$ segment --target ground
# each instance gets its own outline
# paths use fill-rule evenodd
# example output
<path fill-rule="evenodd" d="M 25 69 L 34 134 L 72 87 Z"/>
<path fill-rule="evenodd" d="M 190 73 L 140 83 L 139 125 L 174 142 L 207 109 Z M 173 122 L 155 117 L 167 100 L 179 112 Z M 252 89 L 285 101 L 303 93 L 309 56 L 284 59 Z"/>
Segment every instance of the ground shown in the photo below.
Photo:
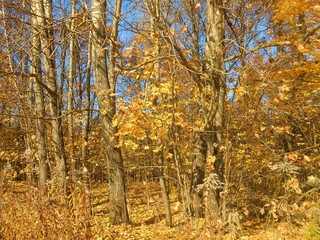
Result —
<path fill-rule="evenodd" d="M 286 221 L 277 222 L 260 219 L 241 217 L 241 229 L 235 232 L 224 226 L 211 226 L 202 219 L 195 219 L 185 214 L 183 205 L 179 203 L 177 193 L 173 190 L 170 195 L 174 226 L 170 228 L 166 226 L 160 186 L 157 182 L 142 183 L 138 182 L 128 184 L 128 207 L 131 223 L 115 226 L 110 225 L 108 218 L 108 184 L 92 184 L 92 216 L 88 214 L 86 202 L 81 191 L 75 191 L 68 200 L 67 204 L 60 204 L 58 199 L 50 199 L 46 196 L 39 195 L 37 189 L 23 182 L 11 182 L 9 186 L 2 190 L 2 197 L 0 203 L 1 214 L 0 219 L 0 239 L 119 239 L 143 239 L 147 240 L 166 239 L 283 239 L 319 239 L 320 233 L 319 225 L 311 222 L 303 222 L 299 225 Z"/>

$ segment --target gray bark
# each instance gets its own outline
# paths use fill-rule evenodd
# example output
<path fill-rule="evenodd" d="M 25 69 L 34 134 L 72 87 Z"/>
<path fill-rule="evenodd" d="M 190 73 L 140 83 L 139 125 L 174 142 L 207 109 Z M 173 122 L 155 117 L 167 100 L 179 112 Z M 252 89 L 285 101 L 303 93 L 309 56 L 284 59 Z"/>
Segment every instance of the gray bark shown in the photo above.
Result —
<path fill-rule="evenodd" d="M 49 169 L 47 155 L 46 130 L 45 127 L 44 118 L 45 114 L 44 103 L 44 98 L 43 89 L 38 82 L 42 81 L 41 62 L 41 57 L 40 59 L 41 51 L 41 45 L 39 33 L 39 29 L 37 28 L 38 24 L 36 17 L 33 14 L 31 18 L 32 24 L 32 52 L 31 50 L 32 56 L 32 66 L 31 73 L 35 79 L 34 83 L 35 99 L 35 108 L 37 117 L 36 122 L 36 146 L 38 154 L 39 166 L 39 182 L 40 186 L 45 184 L 48 179 L 49 175 Z M 33 13 L 36 13 L 35 5 L 32 1 L 32 9 Z"/>
<path fill-rule="evenodd" d="M 88 53 L 87 62 L 86 81 L 86 85 L 85 89 L 86 93 L 85 106 L 85 113 L 83 119 L 84 126 L 83 129 L 83 139 L 84 143 L 82 147 L 82 156 L 83 166 L 87 167 L 88 151 L 88 141 L 90 125 L 90 99 L 90 91 L 91 83 L 90 85 L 91 69 L 91 61 L 92 61 L 91 57 L 92 51 L 91 34 L 89 35 L 88 44 Z"/>
<path fill-rule="evenodd" d="M 74 126 L 73 119 L 74 98 L 73 93 L 73 86 L 75 75 L 75 58 L 74 54 L 75 48 L 74 31 L 75 27 L 75 17 L 74 19 L 75 13 L 75 8 L 76 0 L 72 0 L 71 3 L 71 11 L 70 36 L 69 53 L 70 51 L 69 58 L 69 63 L 68 86 L 68 103 L 67 107 L 68 113 L 68 142 L 70 146 L 70 151 L 69 155 L 70 163 L 70 171 L 71 179 L 73 183 L 76 181 L 76 165 L 75 154 L 74 143 L 73 124 Z"/>
<path fill-rule="evenodd" d="M 224 182 L 224 171 L 223 154 L 221 150 L 223 138 L 224 111 L 225 91 L 226 86 L 225 67 L 223 49 L 224 51 L 225 29 L 224 0 L 207 0 L 207 19 L 208 25 L 207 25 L 205 54 L 207 67 L 206 66 L 206 71 L 209 77 L 209 83 L 210 83 L 214 93 L 210 100 L 211 104 L 210 108 L 207 114 L 205 130 L 207 132 L 206 141 L 208 149 L 207 154 L 215 157 L 214 166 L 206 166 L 207 169 L 217 174 L 221 182 Z M 220 218 L 224 218 L 221 213 L 221 201 L 220 196 L 221 189 L 214 189 L 216 190 L 208 189 L 206 211 L 206 218 L 215 221 Z"/>
<path fill-rule="evenodd" d="M 111 224 L 129 223 L 129 218 L 127 210 L 123 163 L 120 149 L 117 146 L 117 139 L 115 135 L 117 128 L 112 126 L 112 121 L 116 112 L 115 97 L 116 76 L 114 67 L 116 58 L 115 59 L 116 43 L 118 35 L 118 23 L 120 16 L 122 2 L 121 0 L 117 0 L 114 7 L 116 11 L 114 16 L 113 29 L 111 35 L 109 59 L 110 67 L 108 72 L 107 68 L 106 53 L 106 20 L 105 16 L 106 10 L 106 1 L 92 0 L 92 52 L 94 76 L 102 122 L 102 127 L 103 135 L 106 146 L 106 155 L 109 174 L 109 185 L 110 189 L 109 194 L 109 201 L 110 211 L 109 215 Z"/>
<path fill-rule="evenodd" d="M 41 33 L 40 37 L 41 41 L 42 51 L 44 55 L 44 63 L 46 75 L 47 84 L 47 88 L 50 98 L 49 106 L 50 106 L 52 133 L 52 137 L 54 148 L 54 152 L 55 166 L 53 174 L 53 178 L 57 181 L 62 189 L 65 189 L 66 185 L 66 165 L 64 147 L 62 130 L 60 114 L 60 105 L 57 88 L 57 81 L 54 51 L 54 40 L 52 24 L 52 0 L 37 0 L 35 4 L 37 19 L 39 25 L 41 29 Z"/>
<path fill-rule="evenodd" d="M 194 215 L 201 218 L 206 212 L 206 218 L 215 221 L 221 217 L 220 199 L 219 195 L 221 189 L 212 190 L 206 189 L 197 191 L 197 187 L 203 183 L 205 177 L 212 173 L 216 173 L 219 177 L 219 181 L 224 182 L 224 171 L 223 156 L 221 149 L 223 137 L 223 133 L 225 90 L 225 69 L 223 52 L 225 35 L 225 24 L 223 4 L 223 0 L 207 0 L 206 16 L 207 16 L 206 40 L 205 51 L 205 61 L 204 65 L 205 83 L 214 93 L 210 96 L 203 96 L 205 102 L 209 102 L 209 108 L 206 109 L 202 106 L 204 112 L 203 116 L 204 128 L 204 133 L 195 133 L 195 144 L 191 190 L 193 201 Z M 206 161 L 208 156 L 215 156 L 214 166 L 210 166 Z M 203 202 L 204 198 L 204 190 L 207 198 L 206 204 Z"/>

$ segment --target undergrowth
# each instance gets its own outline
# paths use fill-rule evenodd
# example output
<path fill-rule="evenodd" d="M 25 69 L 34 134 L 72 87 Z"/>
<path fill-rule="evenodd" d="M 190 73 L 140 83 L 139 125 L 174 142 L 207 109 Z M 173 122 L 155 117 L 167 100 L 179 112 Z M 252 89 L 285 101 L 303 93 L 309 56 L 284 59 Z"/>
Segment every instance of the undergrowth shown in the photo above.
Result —
<path fill-rule="evenodd" d="M 0 217 L 0 233 L 1 239 L 78 239 L 88 239 L 91 237 L 90 218 L 86 201 L 87 201 L 82 189 L 79 187 L 75 188 L 73 192 L 68 198 L 61 194 L 52 192 L 52 189 L 40 189 L 21 183 L 12 182 L 9 187 L 2 191 L 2 197 L 0 203 L 1 214 Z"/>
<path fill-rule="evenodd" d="M 87 196 L 85 186 L 80 184 L 72 188 L 68 197 L 56 193 L 54 189 L 39 189 L 22 182 L 11 181 L 5 189 L 1 187 L 0 212 L 0 239 L 10 240 L 15 239 L 89 239 L 172 239 L 295 239 L 320 240 L 320 203 L 315 201 L 306 201 L 298 206 L 294 205 L 290 206 L 279 205 L 277 209 L 273 209 L 265 219 L 261 218 L 247 217 L 240 212 L 240 225 L 236 232 L 230 230 L 230 225 L 225 225 L 221 222 L 214 225 L 202 219 L 195 219 L 185 214 L 185 206 L 179 203 L 176 192 L 172 191 L 170 197 L 173 216 L 174 228 L 166 227 L 160 187 L 157 183 L 149 183 L 148 190 L 144 188 L 142 183 L 131 183 L 128 189 L 128 206 L 132 224 L 114 226 L 109 223 L 108 216 L 108 186 L 104 184 L 95 185 L 92 190 L 92 200 Z M 287 211 L 287 217 L 280 219 L 284 211 Z M 270 219 L 275 214 L 280 217 L 276 219 Z"/>

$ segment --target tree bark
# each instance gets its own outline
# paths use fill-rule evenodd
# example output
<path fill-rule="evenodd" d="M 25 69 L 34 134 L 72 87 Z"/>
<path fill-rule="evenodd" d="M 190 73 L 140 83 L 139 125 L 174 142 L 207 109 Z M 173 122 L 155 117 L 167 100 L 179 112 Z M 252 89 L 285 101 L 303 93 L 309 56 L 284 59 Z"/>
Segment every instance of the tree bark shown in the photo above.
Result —
<path fill-rule="evenodd" d="M 83 172 L 82 172 L 84 179 L 85 183 L 86 201 L 89 207 L 88 209 L 91 216 L 92 214 L 92 204 L 90 180 L 90 172 L 88 171 L 89 167 L 88 157 L 89 151 L 88 144 L 90 125 L 90 105 L 91 99 L 90 95 L 91 91 L 90 89 L 91 85 L 90 81 L 91 77 L 91 60 L 92 62 L 91 56 L 92 52 L 91 43 L 91 34 L 89 31 L 88 44 L 88 49 L 86 76 L 86 84 L 85 89 L 86 93 L 85 100 L 85 113 L 83 116 L 83 123 L 84 125 L 82 131 L 82 137 L 83 141 L 81 155 L 82 153 L 82 166 Z"/>
<path fill-rule="evenodd" d="M 163 175 L 159 177 L 161 178 L 159 179 L 162 192 L 165 209 L 166 215 L 166 224 L 168 227 L 172 227 L 172 216 L 170 204 L 168 193 L 165 184 L 164 177 Z"/>
<path fill-rule="evenodd" d="M 49 96 L 50 96 L 50 100 L 49 104 L 52 121 L 51 120 L 52 130 L 52 138 L 54 147 L 55 169 L 54 167 L 53 177 L 59 184 L 62 189 L 65 189 L 66 185 L 66 166 L 64 146 L 61 122 L 61 118 L 59 117 L 60 109 L 60 104 L 58 94 L 56 70 L 55 58 L 54 49 L 54 40 L 52 22 L 52 0 L 40 0 L 35 2 L 35 6 L 37 18 L 38 23 L 41 29 L 41 33 L 40 37 L 41 41 L 42 51 L 44 55 L 44 63 Z"/>
<path fill-rule="evenodd" d="M 115 135 L 118 129 L 111 124 L 116 111 L 115 95 L 116 85 L 115 60 L 116 43 L 118 35 L 118 26 L 121 10 L 122 0 L 117 0 L 114 7 L 115 9 L 112 34 L 111 32 L 109 59 L 108 63 L 106 57 L 106 28 L 105 24 L 106 20 L 106 1 L 92 0 L 92 52 L 94 76 L 102 122 L 102 127 L 103 135 L 106 146 L 106 156 L 109 174 L 109 185 L 110 189 L 109 194 L 109 201 L 110 211 L 109 215 L 111 224 L 129 223 L 129 218 L 127 209 L 123 162 L 120 149 L 117 146 L 117 138 Z M 108 73 L 107 66 L 109 61 L 109 71 Z"/>
<path fill-rule="evenodd" d="M 31 16 L 32 26 L 32 52 L 31 50 L 32 58 L 32 66 L 31 72 L 35 79 L 34 83 L 35 99 L 35 108 L 37 118 L 36 121 L 36 145 L 38 154 L 39 166 L 39 185 L 42 186 L 45 184 L 49 177 L 49 168 L 47 156 L 46 130 L 44 120 L 45 113 L 44 104 L 44 98 L 43 89 L 38 82 L 42 81 L 41 62 L 41 45 L 39 33 L 37 18 L 33 15 Z M 35 15 L 37 11 L 34 2 L 32 2 L 32 11 Z"/>
<path fill-rule="evenodd" d="M 191 190 L 193 201 L 194 215 L 201 218 L 206 212 L 206 218 L 215 221 L 221 217 L 220 206 L 220 196 L 221 189 L 210 189 L 207 185 L 205 189 L 197 189 L 198 186 L 204 183 L 204 178 L 211 173 L 218 174 L 218 180 L 223 183 L 224 179 L 224 172 L 223 155 L 221 149 L 222 145 L 223 131 L 225 91 L 225 70 L 223 50 L 225 35 L 225 23 L 223 5 L 223 0 L 207 0 L 207 4 L 206 13 L 207 19 L 204 72 L 206 78 L 204 82 L 211 91 L 210 95 L 203 94 L 204 102 L 209 102 L 209 107 L 202 106 L 204 114 L 203 115 L 204 131 L 195 134 L 195 144 Z M 213 166 L 212 161 L 206 162 L 209 156 L 215 159 Z M 204 207 L 204 194 L 207 199 Z"/>
<path fill-rule="evenodd" d="M 192 214 L 197 218 L 199 218 L 204 216 L 203 205 L 203 190 L 198 188 L 199 185 L 202 184 L 205 176 L 205 169 L 207 150 L 207 143 L 205 142 L 203 134 L 196 133 L 194 137 L 194 144 L 193 161 L 191 181 L 191 187 L 190 191 L 192 198 L 192 208 L 191 206 Z"/>
<path fill-rule="evenodd" d="M 69 157 L 70 161 L 70 170 L 69 174 L 71 175 L 71 179 L 72 183 L 76 182 L 76 169 L 75 150 L 74 146 L 73 121 L 74 96 L 73 95 L 73 86 L 75 75 L 75 58 L 74 54 L 75 48 L 74 33 L 75 25 L 74 20 L 75 22 L 75 8 L 76 0 L 72 0 L 71 3 L 71 19 L 70 28 L 71 32 L 70 33 L 69 56 L 69 63 L 68 86 L 68 103 L 67 107 L 68 113 L 68 143 L 70 147 Z"/>
<path fill-rule="evenodd" d="M 225 25 L 224 4 L 224 0 L 207 0 L 207 18 L 206 43 L 205 50 L 206 68 L 206 72 L 209 77 L 209 83 L 213 93 L 210 100 L 210 108 L 207 113 L 207 116 L 205 120 L 205 129 L 206 135 L 205 140 L 207 144 L 207 157 L 211 155 L 215 157 L 214 166 L 209 166 L 210 163 L 206 163 L 207 173 L 212 172 L 218 175 L 219 181 L 224 182 L 224 169 L 222 145 L 223 137 L 224 111 L 225 94 L 226 82 L 224 56 Z M 221 189 L 207 189 L 208 193 L 207 192 L 206 218 L 215 221 L 224 216 L 221 216 L 221 203 L 220 195 Z"/>
<path fill-rule="evenodd" d="M 91 91 L 90 89 L 91 85 L 90 81 L 91 75 L 91 66 L 92 56 L 91 58 L 92 50 L 91 35 L 89 32 L 88 45 L 88 55 L 87 59 L 86 80 L 86 84 L 85 89 L 86 93 L 85 104 L 85 113 L 83 117 L 83 123 L 84 123 L 82 136 L 84 142 L 82 146 L 82 165 L 85 167 L 89 167 L 87 166 L 88 154 L 88 143 L 90 124 L 90 105 L 91 99 L 90 95 Z"/>

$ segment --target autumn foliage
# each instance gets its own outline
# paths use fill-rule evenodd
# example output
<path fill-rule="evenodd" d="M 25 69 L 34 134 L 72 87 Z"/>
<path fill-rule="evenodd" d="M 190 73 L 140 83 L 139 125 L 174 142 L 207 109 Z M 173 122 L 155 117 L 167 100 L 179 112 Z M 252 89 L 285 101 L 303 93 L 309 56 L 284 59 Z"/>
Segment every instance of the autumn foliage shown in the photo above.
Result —
<path fill-rule="evenodd" d="M 171 1 L 146 0 L 135 3 L 131 1 L 72 1 L 71 5 L 47 0 L 25 1 L 23 11 L 14 0 L 1 2 L 0 56 L 0 239 L 261 239 L 320 239 L 320 144 L 320 9 L 318 1 L 306 0 L 263 1 L 255 0 L 231 1 Z"/>

